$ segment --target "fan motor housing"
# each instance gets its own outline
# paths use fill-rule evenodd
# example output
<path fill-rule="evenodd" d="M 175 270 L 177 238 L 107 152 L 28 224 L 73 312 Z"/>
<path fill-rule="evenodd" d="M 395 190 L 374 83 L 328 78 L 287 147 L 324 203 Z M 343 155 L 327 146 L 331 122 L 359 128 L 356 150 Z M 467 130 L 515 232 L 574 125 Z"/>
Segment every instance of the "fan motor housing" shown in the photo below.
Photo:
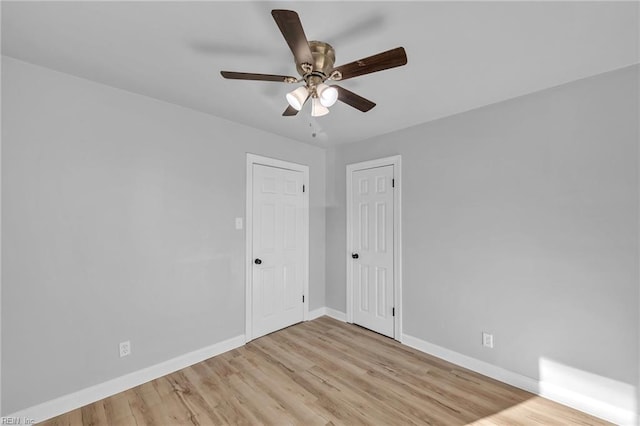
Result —
<path fill-rule="evenodd" d="M 314 61 L 312 65 L 312 73 L 322 73 L 325 78 L 328 77 L 334 66 L 335 60 L 335 51 L 333 47 L 327 43 L 319 41 L 309 41 L 309 45 Z M 301 64 L 296 64 L 298 73 L 304 77 L 307 73 L 302 68 Z"/>

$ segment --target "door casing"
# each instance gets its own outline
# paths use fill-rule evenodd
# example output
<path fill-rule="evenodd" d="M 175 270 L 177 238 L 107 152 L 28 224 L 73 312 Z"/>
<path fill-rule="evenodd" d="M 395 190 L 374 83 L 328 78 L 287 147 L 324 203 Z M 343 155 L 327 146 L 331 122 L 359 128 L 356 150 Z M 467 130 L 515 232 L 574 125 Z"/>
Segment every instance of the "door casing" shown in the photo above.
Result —
<path fill-rule="evenodd" d="M 393 199 L 394 211 L 393 231 L 394 237 L 393 245 L 394 255 L 394 306 L 395 310 L 394 327 L 394 339 L 400 341 L 402 337 L 402 319 L 403 315 L 402 302 L 402 238 L 401 225 L 402 221 L 401 198 L 402 181 L 401 176 L 401 156 L 397 155 L 378 159 L 346 165 L 346 210 L 347 236 L 345 257 L 347 266 L 346 287 L 346 318 L 348 323 L 353 323 L 354 319 L 355 302 L 353 295 L 354 284 L 352 279 L 353 275 L 353 262 L 350 255 L 353 251 L 351 235 L 353 226 L 351 217 L 352 205 L 352 180 L 354 171 L 391 165 L 395 166 L 393 178 L 395 182 Z"/>
<path fill-rule="evenodd" d="M 252 272 L 253 264 L 253 253 L 252 249 L 253 241 L 253 165 L 256 164 L 302 172 L 305 189 L 303 193 L 303 228 L 302 232 L 303 238 L 303 289 L 305 298 L 303 305 L 303 321 L 307 321 L 309 314 L 309 195 L 309 170 L 308 166 L 253 154 L 247 152 L 246 169 L 246 200 L 245 225 L 245 343 L 253 340 L 252 319 L 252 302 L 253 276 Z"/>

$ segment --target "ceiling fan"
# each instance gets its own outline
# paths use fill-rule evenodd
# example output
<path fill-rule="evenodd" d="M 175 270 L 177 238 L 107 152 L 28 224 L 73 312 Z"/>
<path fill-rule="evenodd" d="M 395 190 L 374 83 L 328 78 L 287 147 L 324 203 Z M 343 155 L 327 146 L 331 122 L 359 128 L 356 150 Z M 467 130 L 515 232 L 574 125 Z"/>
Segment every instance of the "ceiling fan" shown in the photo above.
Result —
<path fill-rule="evenodd" d="M 339 81 L 404 65 L 408 62 L 404 47 L 399 47 L 340 66 L 334 68 L 335 56 L 334 48 L 326 42 L 316 41 L 307 41 L 299 16 L 295 11 L 285 10 L 272 10 L 272 15 L 291 50 L 295 60 L 297 71 L 301 77 L 266 74 L 221 71 L 221 75 L 228 79 L 282 82 L 292 84 L 303 82 L 304 84 L 286 95 L 289 105 L 282 115 L 287 116 L 295 116 L 310 97 L 312 101 L 312 116 L 316 117 L 325 115 L 329 113 L 329 107 L 339 100 L 363 112 L 367 112 L 375 106 L 373 102 L 335 84 L 327 85 L 327 81 Z"/>

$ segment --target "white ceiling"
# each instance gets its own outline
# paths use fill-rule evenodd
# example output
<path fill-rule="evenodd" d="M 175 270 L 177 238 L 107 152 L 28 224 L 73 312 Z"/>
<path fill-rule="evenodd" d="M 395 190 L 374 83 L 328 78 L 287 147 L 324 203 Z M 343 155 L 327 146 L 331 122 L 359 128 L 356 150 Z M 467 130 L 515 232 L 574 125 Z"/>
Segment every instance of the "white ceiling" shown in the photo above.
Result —
<path fill-rule="evenodd" d="M 360 140 L 622 67 L 639 62 L 638 2 L 215 2 L 2 2 L 2 54 L 211 114 L 314 145 L 328 145 Z M 336 66 L 399 46 L 405 47 L 409 61 L 406 66 L 348 80 L 341 85 L 379 104 L 366 114 L 338 102 L 329 115 L 314 120 L 307 109 L 294 118 L 280 116 L 287 105 L 284 96 L 293 86 L 279 83 L 224 80 L 219 70 L 296 75 L 291 53 L 269 12 L 275 7 L 298 11 L 308 39 L 330 42 L 336 50 Z"/>

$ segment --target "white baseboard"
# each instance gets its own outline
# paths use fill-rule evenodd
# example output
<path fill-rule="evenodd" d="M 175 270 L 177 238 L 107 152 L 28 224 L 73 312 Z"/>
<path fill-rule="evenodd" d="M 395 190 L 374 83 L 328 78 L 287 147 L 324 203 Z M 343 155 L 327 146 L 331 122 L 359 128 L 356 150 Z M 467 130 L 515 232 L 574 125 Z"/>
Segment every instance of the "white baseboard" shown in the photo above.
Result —
<path fill-rule="evenodd" d="M 621 408 L 610 403 L 592 398 L 574 390 L 563 388 L 547 382 L 543 382 L 502 368 L 439 346 L 409 335 L 402 334 L 402 343 L 413 348 L 473 371 L 527 391 L 548 399 L 620 425 L 635 425 L 640 424 L 640 416 L 632 410 Z M 626 396 L 629 400 L 635 398 L 635 394 L 631 392 Z"/>
<path fill-rule="evenodd" d="M 319 318 L 326 315 L 326 309 L 327 308 L 324 307 L 309 311 L 308 318 L 309 321 Z"/>
<path fill-rule="evenodd" d="M 166 361 L 128 374 L 108 381 L 55 399 L 11 414 L 5 417 L 33 419 L 37 423 L 79 408 L 126 390 L 187 367 L 212 357 L 244 345 L 246 340 L 244 334 L 229 339 Z"/>
<path fill-rule="evenodd" d="M 326 307 L 326 315 L 330 317 L 339 321 L 346 322 L 346 314 L 331 308 Z"/>
<path fill-rule="evenodd" d="M 326 307 L 322 307 L 309 312 L 308 320 L 313 320 L 323 316 L 328 316 L 337 320 L 344 322 L 346 322 L 346 314 L 342 312 Z"/>

